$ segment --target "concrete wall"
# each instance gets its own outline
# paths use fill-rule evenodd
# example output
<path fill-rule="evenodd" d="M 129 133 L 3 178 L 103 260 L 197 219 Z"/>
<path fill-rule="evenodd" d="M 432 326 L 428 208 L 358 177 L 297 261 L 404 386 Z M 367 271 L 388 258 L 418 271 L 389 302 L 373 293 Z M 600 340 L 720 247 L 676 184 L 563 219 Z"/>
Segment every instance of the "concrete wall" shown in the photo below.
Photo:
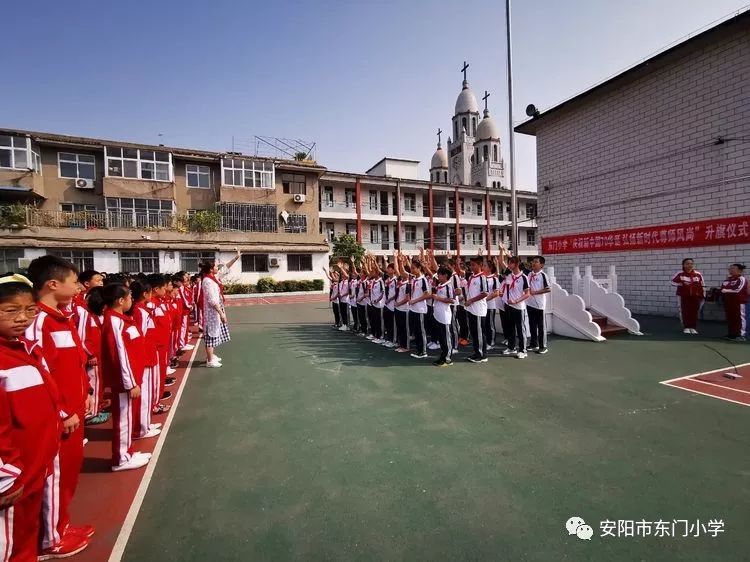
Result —
<path fill-rule="evenodd" d="M 537 129 L 537 151 L 540 234 L 544 237 L 750 214 L 750 30 L 746 24 L 724 32 L 722 37 L 702 40 L 615 86 L 543 118 Z M 709 286 L 717 286 L 726 275 L 726 266 L 733 261 L 750 262 L 750 245 L 729 245 L 671 250 L 558 255 L 548 255 L 547 264 L 555 266 L 558 281 L 569 290 L 573 265 L 593 265 L 596 275 L 603 275 L 610 264 L 617 265 L 620 291 L 633 312 L 676 316 L 674 289 L 668 284 L 684 257 L 694 257 Z"/>

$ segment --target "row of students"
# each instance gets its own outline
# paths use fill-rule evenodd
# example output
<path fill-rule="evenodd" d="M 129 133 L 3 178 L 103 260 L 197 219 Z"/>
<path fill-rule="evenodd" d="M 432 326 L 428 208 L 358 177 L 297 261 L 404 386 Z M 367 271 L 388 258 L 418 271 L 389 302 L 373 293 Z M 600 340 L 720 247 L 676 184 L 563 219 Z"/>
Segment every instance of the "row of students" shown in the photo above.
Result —
<path fill-rule="evenodd" d="M 51 255 L 32 260 L 26 277 L 16 274 L 0 277 L 0 476 L 0 555 L 3 560 L 23 561 L 68 558 L 86 548 L 96 529 L 90 525 L 75 526 L 70 523 L 69 506 L 75 494 L 83 459 L 84 420 L 95 424 L 106 421 L 105 388 L 111 391 L 112 439 L 112 471 L 136 469 L 148 463 L 151 455 L 134 450 L 133 441 L 158 436 L 161 424 L 152 422 L 152 416 L 167 411 L 170 392 L 164 389 L 174 383 L 167 365 L 176 354 L 194 347 L 188 342 L 186 318 L 193 307 L 188 275 L 181 273 L 175 276 L 151 275 L 132 280 L 124 275 L 103 275 L 97 272 L 84 272 L 79 276 L 75 265 Z"/>
<path fill-rule="evenodd" d="M 325 271 L 331 282 L 330 298 L 334 315 L 334 326 L 343 331 L 352 331 L 377 343 L 402 353 L 409 352 L 412 338 L 414 342 L 413 357 L 421 359 L 428 357 L 428 350 L 441 350 L 436 366 L 451 365 L 451 356 L 470 341 L 474 350 L 468 361 L 487 362 L 487 351 L 495 347 L 498 316 L 507 346 L 503 354 L 523 358 L 527 357 L 526 334 L 531 331 L 530 349 L 542 354 L 547 352 L 546 332 L 544 324 L 545 295 L 549 290 L 549 283 L 543 271 L 544 257 L 538 256 L 532 262 L 532 272 L 524 273 L 519 259 L 508 255 L 501 246 L 500 255 L 472 258 L 469 263 L 469 272 L 465 271 L 459 257 L 439 267 L 433 253 L 420 250 L 420 256 L 411 260 L 399 252 L 383 272 L 374 257 L 366 254 L 359 269 L 354 261 L 339 260 L 332 272 Z"/>
<path fill-rule="evenodd" d="M 697 335 L 697 324 L 700 311 L 704 301 L 706 288 L 703 276 L 696 268 L 693 258 L 685 258 L 682 262 L 682 269 L 672 277 L 671 283 L 676 289 L 681 320 L 683 328 L 683 333 Z M 729 341 L 741 342 L 745 341 L 746 329 L 746 310 L 750 292 L 747 281 L 743 274 L 746 265 L 739 263 L 729 265 L 728 276 L 723 282 L 720 289 L 727 322 L 728 331 L 726 337 Z"/>

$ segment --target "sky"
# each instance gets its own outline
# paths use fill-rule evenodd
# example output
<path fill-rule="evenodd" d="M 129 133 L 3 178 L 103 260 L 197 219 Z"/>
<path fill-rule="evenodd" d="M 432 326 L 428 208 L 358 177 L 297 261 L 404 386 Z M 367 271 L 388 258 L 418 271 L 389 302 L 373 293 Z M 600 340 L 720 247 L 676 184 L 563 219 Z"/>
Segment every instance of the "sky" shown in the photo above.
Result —
<path fill-rule="evenodd" d="M 461 89 L 461 65 L 468 60 L 468 79 L 478 99 L 489 90 L 489 109 L 503 132 L 502 147 L 507 163 L 508 127 L 504 3 L 500 0 L 282 0 L 256 1 L 132 0 L 122 2 L 40 0 L 34 3 L 9 2 L 2 8 L 5 36 L 4 79 L 0 91 L 0 126 L 118 140 L 217 150 L 239 149 L 250 155 L 254 135 L 301 139 L 315 143 L 315 159 L 330 169 L 362 173 L 384 156 L 421 160 L 420 174 L 426 180 L 439 126 L 449 134 L 455 101 Z M 512 10 L 513 36 L 514 123 L 522 122 L 529 102 L 543 110 L 599 82 L 711 22 L 743 7 L 749 0 L 575 0 L 515 0 Z M 536 189 L 535 148 L 532 137 L 516 135 L 518 188 Z"/>

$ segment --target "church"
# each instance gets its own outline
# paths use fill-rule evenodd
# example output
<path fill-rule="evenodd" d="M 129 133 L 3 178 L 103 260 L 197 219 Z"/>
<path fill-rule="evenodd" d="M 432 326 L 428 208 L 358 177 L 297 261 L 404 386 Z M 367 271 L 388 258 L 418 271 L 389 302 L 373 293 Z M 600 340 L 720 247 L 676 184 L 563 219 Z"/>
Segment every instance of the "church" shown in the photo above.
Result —
<path fill-rule="evenodd" d="M 437 148 L 431 160 L 430 179 L 433 183 L 441 183 L 455 185 L 468 185 L 476 187 L 487 187 L 498 189 L 507 187 L 504 181 L 504 165 L 500 149 L 500 136 L 498 128 L 488 109 L 488 99 L 490 95 L 486 90 L 483 97 L 484 109 L 481 119 L 477 99 L 467 80 L 466 73 L 469 65 L 465 62 L 462 70 L 464 77 L 461 90 L 456 101 L 452 124 L 452 134 L 447 143 L 448 153 L 442 148 L 440 138 L 442 131 L 438 131 L 439 138 Z"/>

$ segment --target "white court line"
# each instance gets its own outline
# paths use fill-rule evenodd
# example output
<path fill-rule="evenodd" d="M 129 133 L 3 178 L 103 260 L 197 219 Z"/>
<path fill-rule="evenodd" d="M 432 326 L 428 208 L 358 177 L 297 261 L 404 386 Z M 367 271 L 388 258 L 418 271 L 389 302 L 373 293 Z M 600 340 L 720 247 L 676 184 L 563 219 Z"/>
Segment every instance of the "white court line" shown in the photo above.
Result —
<path fill-rule="evenodd" d="M 726 372 L 730 371 L 735 367 L 729 366 L 726 367 L 705 372 L 692 374 L 679 377 L 663 381 L 660 381 L 661 384 L 665 384 L 680 380 L 721 372 Z M 750 366 L 750 363 L 745 363 L 736 365 L 737 370 L 742 367 Z"/>
<path fill-rule="evenodd" d="M 188 378 L 198 350 L 200 339 L 198 339 L 192 353 L 182 382 L 173 402 L 160 436 L 134 498 L 109 558 L 108 562 L 120 562 L 131 534 L 157 464 L 161 452 L 183 392 L 187 385 Z"/>
<path fill-rule="evenodd" d="M 687 388 L 679 386 L 675 386 L 666 381 L 659 383 L 673 388 L 682 390 L 721 400 L 745 406 L 750 406 L 750 404 L 722 397 L 712 394 L 710 394 Z"/>
<path fill-rule="evenodd" d="M 715 386 L 724 389 L 732 391 L 750 395 L 750 391 L 743 390 L 737 389 L 731 387 L 720 385 L 716 383 L 711 382 L 698 379 L 692 379 L 693 381 L 708 385 Z"/>

